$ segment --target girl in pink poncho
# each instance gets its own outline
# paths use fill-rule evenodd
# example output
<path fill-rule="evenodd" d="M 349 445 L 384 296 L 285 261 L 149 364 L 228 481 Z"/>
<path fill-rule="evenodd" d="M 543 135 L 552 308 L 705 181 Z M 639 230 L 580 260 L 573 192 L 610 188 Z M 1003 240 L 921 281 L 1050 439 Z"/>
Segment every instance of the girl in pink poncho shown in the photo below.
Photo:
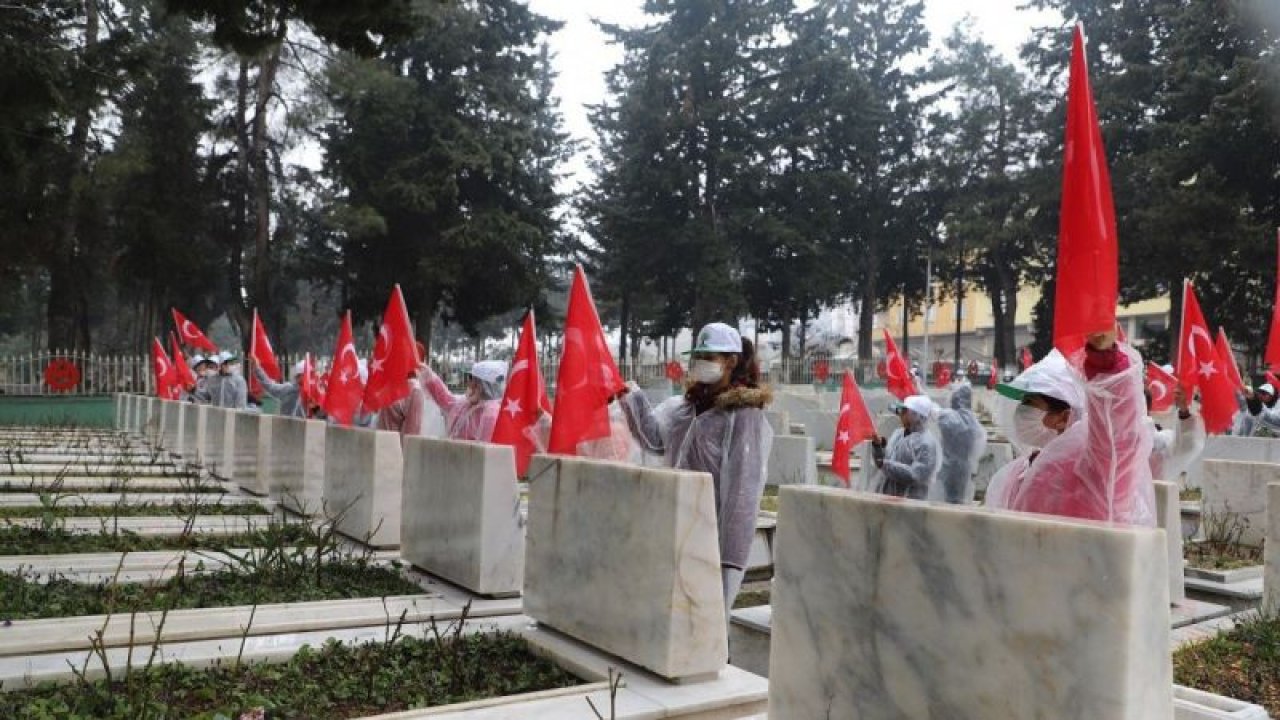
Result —
<path fill-rule="evenodd" d="M 1070 361 L 1056 351 L 998 390 L 1004 395 L 1021 401 L 1014 415 L 1012 439 L 1026 453 L 999 470 L 987 490 L 986 503 L 989 507 L 1146 526 L 1155 526 L 1155 499 L 1149 464 L 1153 440 L 1147 424 L 1141 361 L 1135 350 L 1116 344 L 1112 333 L 1092 335 L 1087 346 Z"/>

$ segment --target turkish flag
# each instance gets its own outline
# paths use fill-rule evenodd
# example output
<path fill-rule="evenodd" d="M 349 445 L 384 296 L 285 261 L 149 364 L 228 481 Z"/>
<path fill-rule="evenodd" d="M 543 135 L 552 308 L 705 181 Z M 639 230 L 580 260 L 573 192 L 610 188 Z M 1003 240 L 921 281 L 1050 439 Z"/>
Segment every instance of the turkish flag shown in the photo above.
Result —
<path fill-rule="evenodd" d="M 175 372 L 175 380 L 179 383 L 182 388 L 189 390 L 193 388 L 196 382 L 196 378 L 180 349 L 176 335 L 170 332 L 170 346 L 173 354 L 172 358 Z"/>
<path fill-rule="evenodd" d="M 264 326 L 255 308 L 253 315 L 252 337 L 250 346 L 249 355 L 271 380 L 279 383 L 282 378 L 280 366 L 270 342 Z M 250 392 L 256 397 L 260 397 L 263 391 L 255 373 L 250 373 Z"/>
<path fill-rule="evenodd" d="M 1158 413 L 1165 412 L 1172 408 L 1174 403 L 1174 388 L 1178 383 L 1177 378 L 1167 373 L 1159 366 L 1153 363 L 1148 363 L 1146 385 L 1152 396 L 1151 411 Z"/>
<path fill-rule="evenodd" d="M 989 390 L 994 390 L 999 382 L 999 365 L 998 360 L 993 359 L 991 366 L 990 373 L 987 385 Z"/>
<path fill-rule="evenodd" d="M 177 400 L 180 396 L 180 389 L 174 366 L 158 338 L 153 338 L 152 352 L 153 370 L 157 397 L 164 399 Z"/>
<path fill-rule="evenodd" d="M 1185 281 L 1182 320 L 1182 330 L 1179 344 L 1177 376 L 1189 398 L 1196 387 L 1200 389 L 1201 412 L 1207 431 L 1211 433 L 1220 433 L 1230 428 L 1237 409 L 1235 390 L 1225 368 L 1225 360 L 1219 356 L 1192 285 L 1189 281 Z"/>
<path fill-rule="evenodd" d="M 1224 364 L 1226 373 L 1234 388 L 1242 389 L 1246 386 L 1237 364 L 1235 355 L 1224 329 L 1220 327 L 1216 338 L 1215 349 Z"/>
<path fill-rule="evenodd" d="M 490 442 L 512 446 L 515 450 L 517 476 L 522 477 L 526 475 L 530 458 L 536 449 L 528 432 L 536 425 L 542 412 L 550 412 L 551 408 L 540 371 L 537 351 L 534 315 L 531 310 L 525 317 L 513 363 L 508 373 L 508 378 L 500 413 Z"/>
<path fill-rule="evenodd" d="M 847 488 L 850 484 L 850 453 L 856 444 L 876 436 L 876 429 L 851 372 L 846 370 L 844 375 L 839 415 L 837 420 L 833 445 L 832 468 L 833 473 L 841 478 Z"/>
<path fill-rule="evenodd" d="M 548 450 L 552 453 L 574 455 L 579 443 L 610 436 L 608 400 L 624 389 L 625 385 L 605 341 L 604 334 L 582 267 L 576 266 L 564 326 L 564 345 L 557 376 L 557 391 Z"/>
<path fill-rule="evenodd" d="M 1264 355 L 1264 363 L 1267 367 L 1274 368 L 1280 365 L 1280 230 L 1278 230 L 1278 266 L 1273 313 L 1268 340 Z"/>
<path fill-rule="evenodd" d="M 1273 388 L 1280 390 L 1280 378 L 1278 378 L 1268 369 L 1264 374 L 1264 382 L 1271 384 Z"/>
<path fill-rule="evenodd" d="M 1024 346 L 1022 349 L 1020 358 L 1022 367 L 1024 371 L 1030 368 L 1035 363 L 1031 352 L 1029 348 Z"/>
<path fill-rule="evenodd" d="M 323 395 L 321 391 L 320 384 L 315 372 L 312 356 L 309 352 L 304 355 L 302 374 L 299 379 L 299 391 L 305 417 L 309 417 L 313 408 L 323 405 Z"/>
<path fill-rule="evenodd" d="M 409 394 L 409 379 L 416 370 L 419 360 L 405 301 L 399 285 L 394 287 L 386 308 L 375 345 L 373 356 L 369 364 L 369 373 L 363 400 L 365 409 L 370 412 L 381 410 Z"/>
<path fill-rule="evenodd" d="M 1109 174 L 1100 129 L 1088 78 L 1082 25 L 1076 24 L 1071 54 L 1057 264 L 1054 327 L 1054 345 L 1066 355 L 1082 348 L 1088 334 L 1115 330 L 1118 295 L 1118 257 L 1116 225 Z"/>
<path fill-rule="evenodd" d="M 935 384 L 937 388 L 945 388 L 951 383 L 952 377 L 952 372 L 950 366 L 946 364 L 940 364 L 935 377 Z"/>
<path fill-rule="evenodd" d="M 901 400 L 917 392 L 907 364 L 887 329 L 883 329 L 883 334 L 886 350 L 885 367 L 887 388 L 891 394 Z"/>
<path fill-rule="evenodd" d="M 171 308 L 171 313 L 182 344 L 210 352 L 216 352 L 219 350 L 214 343 L 208 339 L 198 326 L 189 320 L 175 308 Z"/>
<path fill-rule="evenodd" d="M 353 418 L 360 405 L 364 390 L 359 373 L 359 360 L 354 348 L 351 315 L 348 310 L 344 316 L 334 351 L 322 404 L 325 414 L 345 426 L 350 426 Z"/>

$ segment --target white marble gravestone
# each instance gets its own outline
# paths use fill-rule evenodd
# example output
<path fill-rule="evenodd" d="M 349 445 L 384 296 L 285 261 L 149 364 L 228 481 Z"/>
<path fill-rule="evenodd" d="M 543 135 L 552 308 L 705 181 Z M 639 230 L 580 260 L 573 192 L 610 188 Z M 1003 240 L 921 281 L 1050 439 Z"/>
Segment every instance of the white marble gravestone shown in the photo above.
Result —
<path fill-rule="evenodd" d="M 535 456 L 531 464 L 524 595 L 524 612 L 544 624 L 669 679 L 689 679 L 719 672 L 727 663 L 727 628 L 720 568 L 715 504 L 710 474 L 640 467 L 626 464 L 556 456 Z"/>
<path fill-rule="evenodd" d="M 978 465 L 974 475 L 975 489 L 985 491 L 996 473 L 1015 458 L 1015 453 L 1012 444 L 1005 442 L 988 442 L 984 453 L 979 459 Z"/>
<path fill-rule="evenodd" d="M 180 455 L 182 451 L 182 424 L 185 413 L 186 403 L 167 400 L 162 400 L 163 414 L 163 438 L 164 446 L 170 451 Z"/>
<path fill-rule="evenodd" d="M 1211 435 L 1205 439 L 1205 444 L 1202 453 L 1188 465 L 1186 472 L 1186 486 L 1192 488 L 1201 487 L 1204 473 L 1204 463 L 1208 461 L 1223 460 L 1280 464 L 1280 439 L 1231 436 L 1221 435 Z"/>
<path fill-rule="evenodd" d="M 1239 541 L 1247 545 L 1260 546 L 1266 536 L 1267 516 L 1267 484 L 1280 481 L 1280 465 L 1260 462 L 1248 462 L 1221 460 L 1208 460 L 1203 463 L 1201 479 L 1202 498 L 1201 503 L 1201 531 L 1215 523 L 1215 517 L 1222 518 L 1235 515 L 1244 526 Z"/>
<path fill-rule="evenodd" d="M 1157 524 L 1165 533 L 1169 571 L 1170 602 L 1177 605 L 1186 599 L 1185 589 L 1184 564 L 1181 511 L 1181 504 L 1177 484 L 1157 480 L 1154 484 L 1155 490 L 1157 517 Z"/>
<path fill-rule="evenodd" d="M 206 452 L 205 448 L 207 423 L 208 423 L 209 406 L 201 404 L 190 404 L 185 408 L 182 431 L 183 438 L 181 454 L 186 460 L 197 463 L 203 463 Z"/>
<path fill-rule="evenodd" d="M 231 479 L 234 473 L 235 410 L 209 406 L 207 412 L 205 435 L 205 466 L 212 475 L 224 479 Z"/>
<path fill-rule="evenodd" d="M 767 409 L 765 412 L 765 417 L 771 428 L 776 436 L 786 435 L 790 434 L 790 414 L 785 411 Z"/>
<path fill-rule="evenodd" d="M 268 483 L 270 474 L 259 473 L 259 464 L 262 447 L 271 448 L 271 424 L 264 421 L 268 418 L 258 413 L 242 411 L 235 411 L 235 437 L 233 448 L 234 476 L 240 488 L 258 495 L 267 495 L 269 491 Z"/>
<path fill-rule="evenodd" d="M 523 587 L 525 539 L 520 493 L 516 476 L 514 452 L 510 446 L 406 436 L 401 534 L 401 557 L 416 566 L 481 595 L 517 595 Z"/>
<path fill-rule="evenodd" d="M 1263 611 L 1275 614 L 1280 613 L 1280 483 L 1268 485 L 1268 522 L 1267 541 L 1264 552 L 1265 557 L 1264 594 Z"/>
<path fill-rule="evenodd" d="M 400 434 L 395 432 L 347 428 L 333 425 L 326 427 L 325 449 L 324 513 L 337 518 L 336 527 L 343 534 L 376 547 L 396 547 L 400 544 L 403 459 Z"/>
<path fill-rule="evenodd" d="M 832 450 L 836 424 L 838 420 L 839 411 L 823 410 L 814 410 L 793 415 L 797 421 L 802 422 L 805 426 L 805 434 L 813 440 L 818 450 Z"/>
<path fill-rule="evenodd" d="M 126 429 L 125 420 L 128 398 L 124 393 L 113 393 L 113 400 L 114 422 L 113 427 L 118 430 L 122 430 Z"/>
<path fill-rule="evenodd" d="M 326 424 L 322 421 L 271 415 L 261 417 L 261 421 L 269 425 L 269 442 L 259 446 L 258 471 L 258 485 L 274 498 L 278 498 L 286 508 L 303 515 L 318 514 L 321 510 L 324 489 Z"/>
<path fill-rule="evenodd" d="M 815 484 L 817 480 L 817 463 L 814 437 L 805 436 L 778 435 L 774 437 L 767 462 L 766 485 Z"/>
<path fill-rule="evenodd" d="M 1173 717 L 1166 546 L 1159 531 L 893 499 L 826 488 L 788 487 L 781 492 L 772 611 L 769 717 L 773 720 L 798 718 L 983 720 L 1013 718 L 1140 720 Z"/>

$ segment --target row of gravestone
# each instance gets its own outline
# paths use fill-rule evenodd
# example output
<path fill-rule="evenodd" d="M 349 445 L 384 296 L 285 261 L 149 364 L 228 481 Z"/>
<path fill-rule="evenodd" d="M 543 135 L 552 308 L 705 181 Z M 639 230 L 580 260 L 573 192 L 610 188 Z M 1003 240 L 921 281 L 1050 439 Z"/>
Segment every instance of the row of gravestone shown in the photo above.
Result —
<path fill-rule="evenodd" d="M 1169 625 L 1168 545 L 1161 531 L 910 502 L 827 488 L 785 488 L 779 517 L 770 660 L 770 717 L 926 717 L 1173 718 Z M 718 672 L 728 662 L 713 486 L 708 475 L 539 455 L 531 466 L 523 587 L 525 612 L 538 621 L 670 679 L 692 682 Z M 402 453 L 405 549 L 420 525 L 437 527 L 432 544 L 452 544 L 459 553 L 476 555 L 476 547 L 491 548 L 496 556 L 522 555 L 472 529 L 491 503 L 520 516 L 508 449 L 412 437 Z M 373 454 L 360 452 L 346 434 L 378 439 L 374 431 L 325 428 L 325 465 L 339 461 L 333 450 L 351 454 L 341 470 L 325 472 L 325 489 L 348 473 L 369 473 Z M 146 417 L 166 413 L 163 406 L 146 408 Z M 511 492 L 485 492 L 502 484 Z"/>

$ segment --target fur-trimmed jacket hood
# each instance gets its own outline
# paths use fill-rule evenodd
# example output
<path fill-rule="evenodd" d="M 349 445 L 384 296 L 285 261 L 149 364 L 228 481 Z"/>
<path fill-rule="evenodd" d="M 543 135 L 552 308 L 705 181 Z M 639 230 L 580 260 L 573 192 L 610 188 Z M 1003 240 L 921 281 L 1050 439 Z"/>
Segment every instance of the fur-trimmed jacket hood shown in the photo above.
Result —
<path fill-rule="evenodd" d="M 767 386 L 761 386 L 753 388 L 744 386 L 736 386 L 728 389 L 715 398 L 715 407 L 727 411 L 748 408 L 764 409 L 773 399 L 772 390 Z"/>

